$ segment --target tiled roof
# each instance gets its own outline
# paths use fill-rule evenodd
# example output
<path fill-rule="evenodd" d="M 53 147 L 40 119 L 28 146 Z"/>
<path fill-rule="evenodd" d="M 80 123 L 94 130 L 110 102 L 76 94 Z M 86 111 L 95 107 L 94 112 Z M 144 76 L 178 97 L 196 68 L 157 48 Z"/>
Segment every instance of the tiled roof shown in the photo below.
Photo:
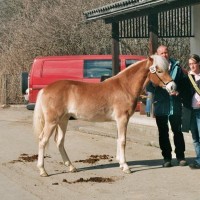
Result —
<path fill-rule="evenodd" d="M 171 8 L 191 5 L 195 4 L 200 3 L 200 0 L 122 0 L 115 3 L 110 4 L 94 9 L 87 11 L 83 13 L 85 17 L 86 21 L 88 21 L 100 19 L 106 19 L 121 15 L 125 15 L 127 13 L 132 13 L 137 12 L 139 13 L 140 11 L 147 12 L 146 14 L 151 10 L 157 8 L 161 9 L 159 10 L 165 9 L 171 6 Z"/>
<path fill-rule="evenodd" d="M 96 19 L 105 18 L 117 14 L 129 12 L 140 9 L 140 10 L 144 8 L 151 7 L 152 7 L 155 5 L 161 4 L 166 2 L 166 1 L 170 2 L 171 1 L 177 1 L 175 0 L 124 0 L 114 3 L 94 9 L 84 12 L 84 14 L 87 20 L 92 20 Z"/>

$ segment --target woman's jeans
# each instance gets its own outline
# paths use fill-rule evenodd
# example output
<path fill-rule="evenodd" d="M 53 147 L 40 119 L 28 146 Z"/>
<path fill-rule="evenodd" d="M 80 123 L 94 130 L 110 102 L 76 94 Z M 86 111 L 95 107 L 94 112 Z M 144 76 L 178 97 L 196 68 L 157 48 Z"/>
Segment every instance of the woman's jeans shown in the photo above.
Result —
<path fill-rule="evenodd" d="M 194 147 L 196 153 L 196 157 L 195 161 L 199 164 L 200 164 L 200 109 L 194 109 L 192 112 L 191 119 L 190 128 L 192 135 Z"/>
<path fill-rule="evenodd" d="M 174 137 L 173 136 L 175 148 L 175 152 L 177 160 L 181 160 L 185 159 L 184 150 L 185 152 L 185 143 L 182 131 L 181 130 L 181 115 L 172 115 L 168 116 L 166 115 L 164 116 L 154 116 L 156 117 L 156 121 L 159 133 L 159 141 L 160 149 L 162 150 L 162 154 L 165 160 L 170 160 L 172 159 L 172 155 L 171 154 L 172 150 L 169 137 L 169 133 L 168 120 L 169 120 Z"/>

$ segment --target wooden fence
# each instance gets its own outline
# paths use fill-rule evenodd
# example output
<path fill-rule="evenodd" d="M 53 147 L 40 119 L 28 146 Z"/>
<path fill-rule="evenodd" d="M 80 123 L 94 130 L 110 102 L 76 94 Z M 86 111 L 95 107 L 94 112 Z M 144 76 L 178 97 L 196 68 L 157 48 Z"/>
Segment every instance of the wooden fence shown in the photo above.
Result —
<path fill-rule="evenodd" d="M 1 105 L 7 105 L 8 103 L 7 99 L 8 95 L 8 85 L 9 75 L 7 74 L 3 74 L 1 77 Z"/>

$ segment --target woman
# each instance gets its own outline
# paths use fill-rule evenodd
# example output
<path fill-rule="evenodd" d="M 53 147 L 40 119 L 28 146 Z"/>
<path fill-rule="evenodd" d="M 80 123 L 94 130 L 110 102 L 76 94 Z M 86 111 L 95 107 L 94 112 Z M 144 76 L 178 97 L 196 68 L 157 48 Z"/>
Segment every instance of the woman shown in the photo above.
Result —
<path fill-rule="evenodd" d="M 191 169 L 200 169 L 200 58 L 198 55 L 194 54 L 189 57 L 189 64 L 190 70 L 188 74 L 189 79 L 191 83 L 192 87 L 193 94 L 192 99 L 192 110 L 191 117 L 190 128 L 192 135 L 194 147 L 196 154 L 195 162 L 189 165 Z"/>

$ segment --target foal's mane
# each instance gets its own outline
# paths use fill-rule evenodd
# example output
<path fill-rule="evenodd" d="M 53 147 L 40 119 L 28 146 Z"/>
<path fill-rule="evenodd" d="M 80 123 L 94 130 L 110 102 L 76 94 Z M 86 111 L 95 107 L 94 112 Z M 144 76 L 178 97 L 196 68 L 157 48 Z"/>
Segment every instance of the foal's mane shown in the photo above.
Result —
<path fill-rule="evenodd" d="M 129 71 L 132 70 L 132 69 L 137 67 L 141 67 L 140 64 L 142 64 L 142 63 L 147 61 L 147 59 L 143 59 L 145 60 L 138 61 L 132 64 L 123 70 L 118 73 L 119 75 L 125 73 L 127 72 L 125 71 Z"/>
<path fill-rule="evenodd" d="M 118 73 L 116 76 L 116 77 L 120 76 L 124 74 L 126 74 L 132 71 L 133 70 L 137 70 L 137 69 L 142 67 L 144 62 L 147 62 L 147 59 L 143 59 L 145 60 L 138 61 L 130 65 L 126 68 Z"/>
<path fill-rule="evenodd" d="M 168 70 L 169 63 L 168 62 L 166 59 L 160 56 L 156 55 L 152 55 L 150 56 L 153 60 L 153 65 L 159 67 L 163 67 L 161 68 L 165 71 Z M 132 64 L 122 71 L 118 73 L 119 75 L 125 73 L 126 73 L 126 71 L 132 70 L 134 68 L 138 67 L 142 67 L 142 63 L 147 62 L 147 64 L 149 60 L 148 59 L 150 58 L 147 58 L 145 59 Z M 146 66 L 147 65 L 143 66 L 146 67 Z"/>

